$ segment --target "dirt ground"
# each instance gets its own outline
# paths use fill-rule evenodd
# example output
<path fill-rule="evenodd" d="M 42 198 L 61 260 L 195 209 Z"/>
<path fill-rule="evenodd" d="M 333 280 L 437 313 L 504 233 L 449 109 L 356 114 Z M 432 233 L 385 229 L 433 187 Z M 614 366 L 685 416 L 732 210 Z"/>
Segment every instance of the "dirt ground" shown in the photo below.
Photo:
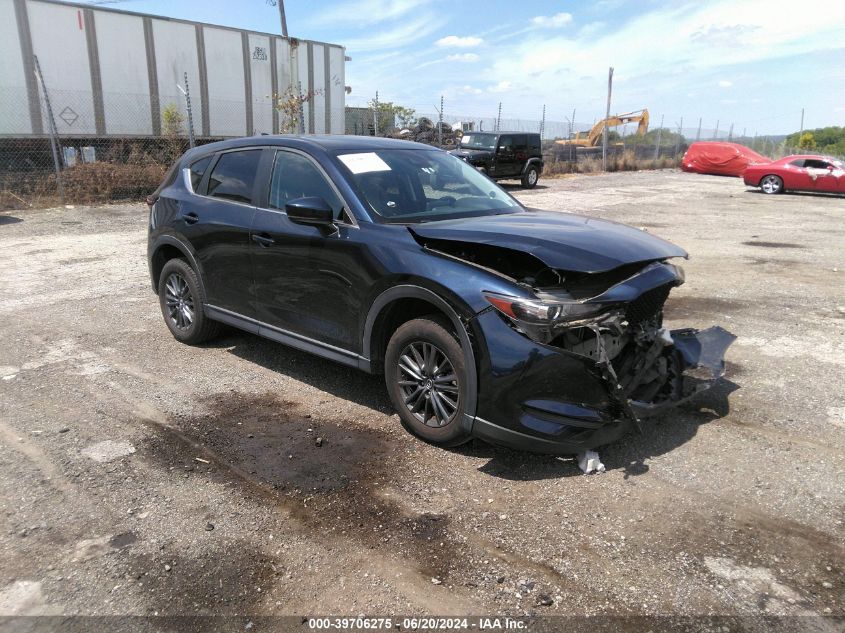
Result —
<path fill-rule="evenodd" d="M 148 282 L 145 205 L 7 212 L 0 220 L 0 614 L 152 615 L 183 614 L 676 615 L 801 616 L 845 613 L 845 260 L 845 198 L 794 194 L 770 197 L 744 188 L 740 180 L 663 171 L 545 179 L 534 191 L 510 190 L 527 205 L 623 221 L 668 239 L 688 249 L 687 283 L 674 291 L 667 305 L 668 325 L 703 327 L 719 323 L 739 337 L 728 353 L 729 371 L 720 387 L 600 452 L 608 472 L 586 477 L 573 460 L 514 452 L 475 442 L 455 450 L 435 449 L 404 433 L 391 407 L 381 380 L 234 330 L 206 347 L 184 347 L 169 335 Z"/>

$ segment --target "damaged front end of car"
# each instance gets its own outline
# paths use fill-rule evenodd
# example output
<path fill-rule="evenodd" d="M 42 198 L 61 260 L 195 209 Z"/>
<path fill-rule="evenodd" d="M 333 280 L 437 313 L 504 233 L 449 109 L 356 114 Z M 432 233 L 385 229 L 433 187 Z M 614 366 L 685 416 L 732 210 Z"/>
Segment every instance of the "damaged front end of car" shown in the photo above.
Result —
<path fill-rule="evenodd" d="M 663 325 L 663 308 L 671 290 L 685 282 L 683 269 L 664 258 L 651 261 L 627 263 L 605 271 L 585 272 L 551 268 L 535 256 L 486 245 L 462 245 L 429 241 L 426 246 L 514 281 L 519 292 L 503 291 L 503 286 L 483 294 L 489 306 L 475 317 L 482 331 L 491 365 L 481 369 L 492 377 L 483 379 L 481 388 L 487 396 L 473 427 L 474 434 L 489 440 L 540 452 L 562 453 L 583 451 L 614 441 L 642 419 L 658 413 L 712 387 L 725 373 L 724 354 L 736 337 L 720 327 L 670 330 Z"/>
<path fill-rule="evenodd" d="M 591 288 L 576 283 L 566 286 L 567 273 L 558 271 L 562 285 L 557 288 L 537 289 L 537 301 L 492 294 L 485 295 L 490 303 L 509 320 L 515 329 L 536 342 L 558 348 L 568 354 L 582 357 L 604 379 L 613 400 L 635 425 L 641 418 L 656 414 L 709 388 L 725 373 L 724 353 L 736 337 L 716 325 L 704 331 L 689 328 L 673 330 L 663 327 L 663 306 L 671 290 L 685 281 L 682 267 L 663 261 L 650 263 L 634 274 L 595 296 L 578 298 Z M 595 289 L 595 280 L 591 279 L 588 285 Z"/>

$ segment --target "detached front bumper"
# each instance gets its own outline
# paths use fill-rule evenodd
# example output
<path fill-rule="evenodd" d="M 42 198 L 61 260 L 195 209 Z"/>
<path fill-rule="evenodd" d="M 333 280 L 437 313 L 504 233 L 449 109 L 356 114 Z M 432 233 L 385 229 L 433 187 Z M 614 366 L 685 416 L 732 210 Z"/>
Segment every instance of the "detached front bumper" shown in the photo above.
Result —
<path fill-rule="evenodd" d="M 736 337 L 718 326 L 701 331 L 692 329 L 664 330 L 654 344 L 653 357 L 673 358 L 676 386 L 658 400 L 642 401 L 635 398 L 638 386 L 635 375 L 617 376 L 612 363 L 600 354 L 589 356 L 534 342 L 511 328 L 497 313 L 487 311 L 475 318 L 475 326 L 481 330 L 476 340 L 486 345 L 486 353 L 480 354 L 478 410 L 470 431 L 474 436 L 515 449 L 548 454 L 574 454 L 616 441 L 647 416 L 656 415 L 712 387 L 725 371 L 724 354 Z M 649 367 L 638 370 L 637 375 L 645 375 Z"/>

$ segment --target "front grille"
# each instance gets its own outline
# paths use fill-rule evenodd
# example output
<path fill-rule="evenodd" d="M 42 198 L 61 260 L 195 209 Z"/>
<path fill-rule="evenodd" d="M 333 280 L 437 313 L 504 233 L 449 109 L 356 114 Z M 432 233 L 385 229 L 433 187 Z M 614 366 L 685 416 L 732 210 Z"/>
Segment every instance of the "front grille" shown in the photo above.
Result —
<path fill-rule="evenodd" d="M 661 310 L 672 288 L 672 284 L 665 284 L 647 291 L 628 304 L 626 311 L 626 317 L 631 326 L 648 320 L 657 315 Z"/>

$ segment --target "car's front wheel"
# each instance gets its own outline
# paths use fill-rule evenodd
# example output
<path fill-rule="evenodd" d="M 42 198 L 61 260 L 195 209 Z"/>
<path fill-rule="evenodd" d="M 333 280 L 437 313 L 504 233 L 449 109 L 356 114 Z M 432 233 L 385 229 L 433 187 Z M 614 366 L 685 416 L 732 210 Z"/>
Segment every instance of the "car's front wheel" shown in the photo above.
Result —
<path fill-rule="evenodd" d="M 463 352 L 446 319 L 434 315 L 409 321 L 398 328 L 391 338 L 385 354 L 385 380 L 390 397 L 404 427 L 410 432 L 428 442 L 442 446 L 456 446 L 470 439 L 459 423 L 465 409 L 467 374 Z"/>
<path fill-rule="evenodd" d="M 763 177 L 760 182 L 760 187 L 763 192 L 767 194 L 777 194 L 783 192 L 783 180 L 777 175 L 770 174 Z"/>
<path fill-rule="evenodd" d="M 161 310 L 166 324 L 174 337 L 181 342 L 188 344 L 198 344 L 215 337 L 219 333 L 220 324 L 210 319 L 204 314 L 197 274 L 185 259 L 171 259 L 163 267 L 159 281 L 159 294 Z"/>
<path fill-rule="evenodd" d="M 531 188 L 535 187 L 538 181 L 539 177 L 539 169 L 533 165 L 529 165 L 522 177 L 522 184 L 523 188 Z"/>

